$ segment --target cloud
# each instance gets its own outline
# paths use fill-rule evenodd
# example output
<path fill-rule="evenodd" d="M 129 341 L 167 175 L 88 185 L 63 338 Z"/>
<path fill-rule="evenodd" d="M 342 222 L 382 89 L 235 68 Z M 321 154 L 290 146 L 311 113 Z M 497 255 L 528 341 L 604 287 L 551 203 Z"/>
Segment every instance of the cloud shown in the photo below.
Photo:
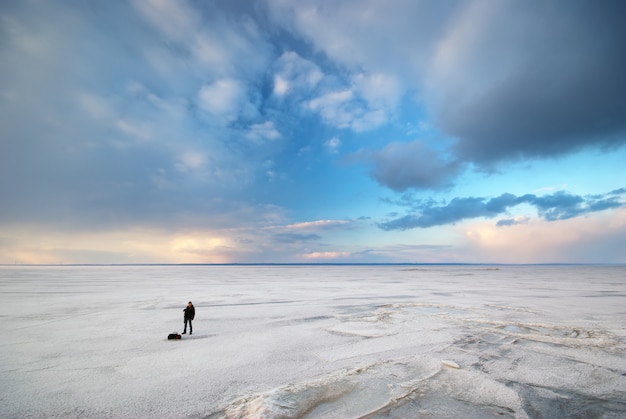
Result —
<path fill-rule="evenodd" d="M 226 78 L 215 81 L 211 84 L 202 86 L 198 93 L 198 106 L 204 111 L 219 120 L 229 123 L 234 121 L 241 117 L 249 119 L 255 117 L 258 113 L 255 105 L 249 100 L 245 85 L 240 81 L 230 78 Z"/>
<path fill-rule="evenodd" d="M 349 128 L 354 119 L 356 110 L 352 109 L 351 105 L 354 94 L 350 89 L 343 89 L 329 92 L 313 99 L 308 102 L 308 108 L 313 111 L 318 112 L 326 123 L 342 128 Z"/>
<path fill-rule="evenodd" d="M 268 11 L 272 21 L 292 33 L 300 36 L 313 45 L 316 51 L 320 51 L 344 67 L 357 73 L 365 69 L 373 73 L 399 74 L 405 80 L 419 74 L 432 50 L 450 18 L 458 7 L 445 3 L 404 0 L 382 3 L 376 0 L 361 0 L 356 8 L 351 0 L 341 0 L 330 3 L 318 0 L 305 0 L 297 2 L 286 0 L 276 0 L 268 3 Z"/>
<path fill-rule="evenodd" d="M 507 219 L 503 219 L 499 220 L 496 224 L 497 227 L 502 227 L 518 225 L 527 224 L 530 220 L 530 218 L 525 216 L 518 216 L 518 217 Z"/>
<path fill-rule="evenodd" d="M 357 73 L 352 78 L 352 82 L 359 94 L 367 103 L 370 108 L 384 110 L 393 110 L 397 105 L 404 93 L 402 86 L 398 78 L 391 74 L 379 73 Z"/>
<path fill-rule="evenodd" d="M 616 189 L 607 193 L 607 196 L 620 196 L 626 194 L 626 188 L 619 188 L 617 189 Z M 598 198 L 602 198 L 602 195 L 600 195 L 596 197 Z"/>
<path fill-rule="evenodd" d="M 542 217 L 548 221 L 563 220 L 594 212 L 620 207 L 624 205 L 619 199 L 620 194 L 610 193 L 611 196 L 607 198 L 597 196 L 584 198 L 579 196 L 571 195 L 562 191 L 554 194 L 541 197 L 537 197 L 534 195 L 525 195 L 517 199 L 521 203 L 528 203 L 535 206 Z"/>
<path fill-rule="evenodd" d="M 324 143 L 324 145 L 330 153 L 338 153 L 339 148 L 341 145 L 341 141 L 337 137 L 333 137 Z"/>
<path fill-rule="evenodd" d="M 278 96 L 297 95 L 303 95 L 312 91 L 324 76 L 320 68 L 314 63 L 301 57 L 295 51 L 286 51 L 275 61 L 274 66 L 275 67 L 273 93 Z"/>
<path fill-rule="evenodd" d="M 418 189 L 441 189 L 451 186 L 454 179 L 459 173 L 462 168 L 459 162 L 442 158 L 440 154 L 429 148 L 420 139 L 407 143 L 391 142 L 379 151 L 363 150 L 356 153 L 350 159 L 354 161 L 363 161 L 374 165 L 370 175 L 379 183 L 395 191 L 401 192 L 411 188 Z"/>
<path fill-rule="evenodd" d="M 567 155 L 588 147 L 610 148 L 626 144 L 626 107 L 622 98 L 626 95 L 626 57 L 622 52 L 626 39 L 626 27 L 621 21 L 626 12 L 626 3 L 613 1 L 547 2 L 538 7 L 528 2 L 496 2 L 477 0 L 453 3 L 406 1 L 395 1 L 388 4 L 375 1 L 361 1 L 357 10 L 351 1 L 335 1 L 331 8 L 325 1 L 309 0 L 294 2 L 277 0 L 268 4 L 271 19 L 295 36 L 299 35 L 349 73 L 350 81 L 346 86 L 353 96 L 342 101 L 330 101 L 327 95 L 312 103 L 327 124 L 362 132 L 384 125 L 392 115 L 390 111 L 400 92 L 416 92 L 416 101 L 424 106 L 431 117 L 433 128 L 457 142 L 441 153 L 488 170 L 511 161 Z M 444 171 L 440 184 L 447 184 L 449 172 Z M 355 98 L 363 100 L 368 106 L 355 106 Z M 407 181 L 397 180 L 400 185 L 407 184 L 413 173 L 407 173 Z M 330 95 L 334 97 L 345 91 L 339 89 Z"/>
<path fill-rule="evenodd" d="M 220 218 L 229 205 L 215 205 L 214 197 L 241 202 L 254 186 L 263 163 L 271 151 L 250 153 L 252 143 L 277 139 L 279 125 L 259 115 L 259 82 L 265 77 L 271 56 L 267 40 L 249 18 L 228 19 L 219 8 L 210 13 L 191 2 L 140 1 L 132 3 L 106 3 L 77 6 L 69 2 L 34 7 L 30 1 L 0 6 L 1 63 L 0 93 L 0 123 L 4 131 L 0 146 L 0 190 L 8 203 L 0 208 L 0 224 L 17 223 L 51 224 L 70 230 L 98 227 L 173 223 L 190 214 L 211 212 L 210 220 Z M 216 55 L 212 60 L 209 55 L 211 47 Z"/>
<path fill-rule="evenodd" d="M 285 228 L 289 230 L 332 230 L 340 228 L 344 228 L 350 225 L 352 221 L 346 220 L 318 220 L 314 221 L 310 221 L 292 224 L 286 226 Z"/>
<path fill-rule="evenodd" d="M 280 243 L 289 243 L 289 244 L 305 242 L 313 241 L 317 241 L 321 238 L 319 235 L 310 233 L 309 234 L 293 233 L 281 233 L 273 235 L 273 239 Z"/>
<path fill-rule="evenodd" d="M 348 258 L 352 255 L 348 252 L 334 252 L 331 251 L 327 252 L 313 252 L 299 255 L 302 259 L 317 261 L 343 259 Z"/>
<path fill-rule="evenodd" d="M 544 220 L 537 220 L 526 225 L 514 225 L 504 228 L 482 220 L 471 221 L 458 228 L 459 234 L 464 236 L 466 244 L 459 244 L 456 250 L 456 258 L 460 253 L 468 260 L 487 263 L 497 261 L 501 263 L 619 263 L 624 260 L 624 250 L 626 246 L 626 206 L 609 213 L 599 213 L 593 217 L 573 218 L 556 223 Z"/>
<path fill-rule="evenodd" d="M 391 74 L 362 72 L 341 77 L 336 74 L 326 75 L 316 63 L 303 58 L 294 51 L 286 51 L 274 62 L 274 68 L 272 94 L 282 100 L 294 102 L 317 115 L 328 125 L 343 129 L 350 129 L 356 132 L 363 132 L 374 129 L 386 123 L 394 112 L 400 99 L 404 93 L 397 77 Z"/>
<path fill-rule="evenodd" d="M 484 217 L 491 218 L 496 216 L 499 212 L 488 209 L 488 205 L 483 198 L 454 198 L 450 203 L 444 206 L 433 206 L 423 208 L 421 212 L 417 214 L 410 214 L 395 220 L 379 224 L 379 227 L 386 231 L 395 230 L 404 230 L 414 228 L 426 228 L 440 225 L 453 224 L 462 220 L 471 218 Z"/>
<path fill-rule="evenodd" d="M 149 51 L 158 55 L 152 57 L 159 71 L 170 74 L 172 63 L 183 62 L 185 72 L 199 78 L 210 76 L 218 79 L 235 75 L 240 78 L 249 77 L 264 71 L 269 62 L 271 49 L 256 23 L 248 14 L 249 10 L 243 10 L 234 18 L 230 18 L 228 11 L 223 6 L 204 10 L 202 5 L 197 5 L 185 0 L 174 1 L 162 0 L 137 0 L 132 3 L 137 14 L 156 31 L 161 42 L 157 50 Z M 158 57 L 160 53 L 165 53 L 165 60 Z"/>
<path fill-rule="evenodd" d="M 204 167 L 206 163 L 206 155 L 203 153 L 188 151 L 189 152 L 182 153 L 179 157 L 179 162 L 176 166 L 177 169 L 183 172 L 191 170 L 196 170 L 200 169 Z"/>
<path fill-rule="evenodd" d="M 116 124 L 117 128 L 123 133 L 133 138 L 141 141 L 145 141 L 150 140 L 153 136 L 151 132 L 149 127 L 143 124 L 137 122 L 121 119 Z"/>
<path fill-rule="evenodd" d="M 24 242 L 36 240 L 41 229 L 72 234 L 95 232 L 85 243 L 85 251 L 63 244 L 62 233 L 53 242 L 61 262 L 64 255 L 101 260 L 124 256 L 95 245 L 97 233 L 118 232 L 107 244 L 112 249 L 129 228 L 168 230 L 144 242 L 187 237 L 193 229 L 208 231 L 206 237 L 227 237 L 239 229 L 268 229 L 211 247 L 198 236 L 196 252 L 193 245 L 176 247 L 197 261 L 217 251 L 225 261 L 227 254 L 270 259 L 277 246 L 285 260 L 296 254 L 323 253 L 332 246 L 317 237 L 333 239 L 359 227 L 354 220 L 323 220 L 329 214 L 361 214 L 376 187 L 358 170 L 334 163 L 336 151 L 370 168 L 369 175 L 381 186 L 408 195 L 451 188 L 466 170 L 490 168 L 513 159 L 557 156 L 597 144 L 607 150 L 624 143 L 624 30 L 620 20 L 625 6 L 617 2 L 548 2 L 536 8 L 524 3 L 476 1 L 448 2 L 362 0 L 356 9 L 352 0 L 247 1 L 135 0 L 128 2 L 0 2 L 0 124 L 3 134 L 0 143 L 0 230 L 21 241 L 25 254 L 34 255 Z M 527 220 L 516 213 L 530 205 L 543 220 L 562 221 L 622 206 L 624 188 L 607 194 L 580 196 L 564 194 L 462 198 L 441 204 L 407 198 L 408 217 L 390 216 L 380 227 L 399 230 L 488 217 L 511 232 Z M 576 179 L 551 179 L 550 184 L 582 184 Z M 318 221 L 297 223 L 305 214 L 317 214 Z M 171 247 L 157 254 L 170 262 Z M 171 230 L 184 230 L 178 238 Z M 142 253 L 131 246 L 129 253 Z"/>
<path fill-rule="evenodd" d="M 576 151 L 585 146 L 615 146 L 624 144 L 626 136 L 626 108 L 622 99 L 626 91 L 626 57 L 621 52 L 626 41 L 626 29 L 621 18 L 626 12 L 626 4 L 619 2 L 599 2 L 585 1 L 573 3 L 548 2 L 539 7 L 523 2 L 506 2 L 472 1 L 456 18 L 439 44 L 427 75 L 429 104 L 434 111 L 439 128 L 459 140 L 454 150 L 460 158 L 488 166 L 500 161 L 562 155 Z"/>
<path fill-rule="evenodd" d="M 398 89 L 385 90 L 386 84 L 393 84 L 386 80 L 380 80 L 375 76 L 359 74 L 356 78 L 357 84 L 348 85 L 332 90 L 326 91 L 306 102 L 307 108 L 320 116 L 323 122 L 331 126 L 342 129 L 349 129 L 355 132 L 360 133 L 375 129 L 387 123 L 394 114 L 400 94 Z"/>
<path fill-rule="evenodd" d="M 201 25 L 199 17 L 186 1 L 175 2 L 164 0 L 136 0 L 131 3 L 141 14 L 145 19 L 151 23 L 170 39 L 184 42 L 194 37 Z"/>
<path fill-rule="evenodd" d="M 281 133 L 277 130 L 273 121 L 267 121 L 265 122 L 251 125 L 245 137 L 255 142 L 266 141 L 273 141 L 281 138 Z"/>
<path fill-rule="evenodd" d="M 548 221 L 565 220 L 583 215 L 614 208 L 620 208 L 626 204 L 619 199 L 620 194 L 610 193 L 611 197 L 582 197 L 561 191 L 554 194 L 540 197 L 530 194 L 519 196 L 511 194 L 503 194 L 498 197 L 489 199 L 476 197 L 462 198 L 455 198 L 445 205 L 437 205 L 433 202 L 429 202 L 422 206 L 419 211 L 378 225 L 382 230 L 405 230 L 415 228 L 427 228 L 440 225 L 453 224 L 465 220 L 477 218 L 494 218 L 514 207 L 521 204 L 528 204 L 535 207 L 540 217 Z M 526 222 L 525 218 L 514 220 L 509 219 L 498 221 L 498 226 L 509 226 L 515 224 L 519 221 Z"/>

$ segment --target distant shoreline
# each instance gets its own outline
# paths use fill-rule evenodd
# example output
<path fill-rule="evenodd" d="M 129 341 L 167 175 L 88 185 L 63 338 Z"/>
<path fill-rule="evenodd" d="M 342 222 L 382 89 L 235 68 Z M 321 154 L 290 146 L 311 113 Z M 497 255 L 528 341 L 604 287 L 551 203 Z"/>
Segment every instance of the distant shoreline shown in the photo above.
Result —
<path fill-rule="evenodd" d="M 133 263 L 129 264 L 119 263 L 114 263 L 108 264 L 104 263 L 84 264 L 79 263 L 57 264 L 0 264 L 0 267 L 14 267 L 18 266 L 29 267 L 135 267 L 179 266 L 182 267 L 187 266 L 191 267 L 196 266 L 200 267 L 205 266 L 209 267 L 214 266 L 253 267 L 257 266 L 262 267 L 292 267 L 305 266 L 309 267 L 322 266 L 344 267 L 359 266 L 447 266 L 571 266 L 626 267 L 626 263 L 523 263 L 420 263 L 404 262 L 400 263 Z"/>

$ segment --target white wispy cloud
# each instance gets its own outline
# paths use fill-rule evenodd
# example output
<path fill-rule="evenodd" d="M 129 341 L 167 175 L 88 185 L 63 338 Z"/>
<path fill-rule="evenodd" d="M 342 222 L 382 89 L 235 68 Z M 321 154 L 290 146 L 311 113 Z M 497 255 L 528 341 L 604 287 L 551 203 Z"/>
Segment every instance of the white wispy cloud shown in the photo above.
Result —
<path fill-rule="evenodd" d="M 198 93 L 198 104 L 201 109 L 211 115 L 226 123 L 232 122 L 241 116 L 245 116 L 250 117 L 256 114 L 256 108 L 248 99 L 245 85 L 240 81 L 230 78 L 225 78 L 201 87 Z"/>
<path fill-rule="evenodd" d="M 296 52 L 288 51 L 282 54 L 274 63 L 275 70 L 274 79 L 273 93 L 278 96 L 293 95 L 304 95 L 310 93 L 322 79 L 324 75 L 320 68 L 314 63 L 301 57 Z"/>
<path fill-rule="evenodd" d="M 399 101 L 405 92 L 399 79 L 394 74 L 376 73 L 371 74 L 367 73 L 359 73 L 352 76 L 352 82 L 361 96 L 367 103 L 370 109 L 378 109 L 387 112 L 393 111 L 397 106 Z"/>
<path fill-rule="evenodd" d="M 363 100 L 357 97 L 352 89 L 346 88 L 346 89 L 331 91 L 312 99 L 308 103 L 308 108 L 313 111 L 319 114 L 322 119 L 326 124 L 343 129 L 350 129 L 356 132 L 364 132 L 375 128 L 383 124 L 387 121 L 387 116 L 386 112 L 380 109 L 369 109 L 366 105 Z"/>
<path fill-rule="evenodd" d="M 331 153 L 338 153 L 341 142 L 337 137 L 333 137 L 325 142 L 324 145 Z"/>
<path fill-rule="evenodd" d="M 317 220 L 315 221 L 310 221 L 286 225 L 285 228 L 288 230 L 324 230 L 329 229 L 342 228 L 351 224 L 351 221 L 347 220 Z"/>
<path fill-rule="evenodd" d="M 277 130 L 273 121 L 264 121 L 266 122 L 251 125 L 245 137 L 256 142 L 267 140 L 272 141 L 279 139 L 281 136 L 280 132 Z"/>

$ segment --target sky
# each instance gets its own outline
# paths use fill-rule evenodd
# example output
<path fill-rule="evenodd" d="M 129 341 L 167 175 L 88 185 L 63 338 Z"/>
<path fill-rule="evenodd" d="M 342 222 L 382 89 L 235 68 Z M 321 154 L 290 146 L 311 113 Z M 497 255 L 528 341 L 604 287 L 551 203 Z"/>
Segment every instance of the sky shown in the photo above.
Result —
<path fill-rule="evenodd" d="M 213 0 L 59 1 L 4 0 L 0 8 L 0 264 L 147 263 L 626 263 L 626 24 L 626 3 L 618 0 L 569 1 L 395 0 Z"/>

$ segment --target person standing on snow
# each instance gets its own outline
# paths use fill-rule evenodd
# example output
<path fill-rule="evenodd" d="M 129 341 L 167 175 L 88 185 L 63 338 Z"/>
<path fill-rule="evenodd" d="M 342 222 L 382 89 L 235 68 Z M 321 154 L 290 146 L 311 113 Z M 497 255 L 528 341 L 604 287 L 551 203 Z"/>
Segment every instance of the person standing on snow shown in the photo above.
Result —
<path fill-rule="evenodd" d="M 190 335 L 192 334 L 192 320 L 194 319 L 195 315 L 195 309 L 191 301 L 189 301 L 187 306 L 184 310 L 183 308 L 184 314 L 184 330 L 182 334 L 186 334 L 187 324 L 188 323 L 189 323 Z"/>

